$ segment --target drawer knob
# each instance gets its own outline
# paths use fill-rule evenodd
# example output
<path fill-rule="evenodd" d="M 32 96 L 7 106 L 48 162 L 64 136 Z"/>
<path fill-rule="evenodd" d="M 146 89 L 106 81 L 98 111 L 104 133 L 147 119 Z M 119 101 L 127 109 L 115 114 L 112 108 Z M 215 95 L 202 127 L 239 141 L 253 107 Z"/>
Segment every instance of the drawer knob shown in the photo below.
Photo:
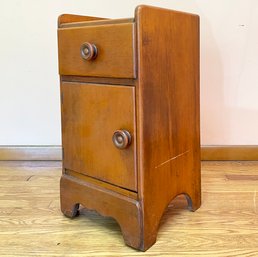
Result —
<path fill-rule="evenodd" d="M 130 133 L 126 130 L 116 130 L 113 135 L 112 140 L 115 146 L 120 149 L 124 149 L 128 147 L 131 143 L 131 137 Z"/>
<path fill-rule="evenodd" d="M 91 43 L 86 42 L 81 45 L 81 57 L 86 60 L 94 60 L 97 56 L 98 51 L 96 45 L 95 45 Z"/>

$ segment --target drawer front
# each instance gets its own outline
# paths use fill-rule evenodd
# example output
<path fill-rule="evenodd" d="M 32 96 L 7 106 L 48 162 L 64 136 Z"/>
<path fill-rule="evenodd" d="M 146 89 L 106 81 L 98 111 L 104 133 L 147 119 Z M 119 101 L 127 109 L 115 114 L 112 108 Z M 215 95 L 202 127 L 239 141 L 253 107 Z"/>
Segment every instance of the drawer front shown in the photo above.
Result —
<path fill-rule="evenodd" d="M 134 88 L 127 86 L 94 85 L 89 84 L 64 82 L 61 84 L 62 102 L 62 139 L 64 151 L 64 161 L 63 159 L 64 168 L 84 174 L 112 184 L 121 187 L 135 191 L 137 191 L 136 172 L 136 167 L 135 163 L 136 157 L 135 126 L 135 103 Z M 129 132 L 131 136 L 131 142 L 129 146 L 123 149 L 118 148 L 112 140 L 115 130 L 125 130 Z"/>
<path fill-rule="evenodd" d="M 120 24 L 110 24 L 94 26 L 75 27 L 65 28 L 60 28 L 58 31 L 59 65 L 59 73 L 62 75 L 71 75 L 84 76 L 103 77 L 126 78 L 135 78 L 134 51 L 134 23 L 122 23 Z M 90 46 L 95 45 L 97 50 L 97 54 L 96 57 L 89 60 L 84 60 L 82 52 L 82 46 L 86 47 L 84 43 L 89 43 Z"/>

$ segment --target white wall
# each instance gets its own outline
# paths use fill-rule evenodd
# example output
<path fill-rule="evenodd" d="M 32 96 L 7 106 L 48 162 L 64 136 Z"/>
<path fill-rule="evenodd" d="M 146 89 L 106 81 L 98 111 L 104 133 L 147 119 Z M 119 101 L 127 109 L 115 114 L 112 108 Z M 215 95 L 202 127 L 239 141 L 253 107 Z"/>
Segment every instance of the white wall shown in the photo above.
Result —
<path fill-rule="evenodd" d="M 60 0 L 1 0 L 0 7 L 0 124 L 0 145 L 60 145 L 60 113 L 57 56 L 57 41 L 56 32 L 58 15 L 64 13 L 70 13 L 113 18 L 134 17 L 134 7 L 139 4 L 150 4 L 167 8 L 197 13 L 201 16 L 201 122 L 202 144 L 207 145 L 213 144 L 217 145 L 258 144 L 258 17 L 258 0 L 169 0 L 165 1 L 129 0 L 78 0 L 74 1 Z"/>

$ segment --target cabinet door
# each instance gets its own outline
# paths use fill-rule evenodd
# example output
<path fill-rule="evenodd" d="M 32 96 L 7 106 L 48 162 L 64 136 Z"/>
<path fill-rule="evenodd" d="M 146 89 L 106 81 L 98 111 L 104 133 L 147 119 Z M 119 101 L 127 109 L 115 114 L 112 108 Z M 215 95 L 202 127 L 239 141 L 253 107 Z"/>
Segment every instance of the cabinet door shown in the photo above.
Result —
<path fill-rule="evenodd" d="M 135 100 L 134 87 L 126 86 L 118 86 L 64 82 L 61 84 L 62 104 L 62 140 L 64 151 L 64 158 L 63 162 L 64 168 L 84 174 L 126 189 L 137 191 L 136 168 L 136 148 L 135 125 Z M 120 149 L 115 146 L 112 140 L 112 136 L 116 130 L 127 130 L 131 136 L 131 143 L 126 149 Z"/>

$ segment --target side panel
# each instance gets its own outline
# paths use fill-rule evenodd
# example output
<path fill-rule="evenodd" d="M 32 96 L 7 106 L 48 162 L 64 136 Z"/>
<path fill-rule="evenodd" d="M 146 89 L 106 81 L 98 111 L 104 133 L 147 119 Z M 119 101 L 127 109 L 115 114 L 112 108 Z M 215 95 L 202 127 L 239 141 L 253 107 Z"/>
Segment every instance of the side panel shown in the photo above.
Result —
<path fill-rule="evenodd" d="M 137 104 L 137 130 L 139 134 L 138 143 L 139 159 L 139 194 L 144 206 L 144 236 L 146 245 L 150 245 L 155 239 L 157 227 L 164 210 L 172 199 L 179 194 L 184 193 L 190 196 L 193 211 L 200 206 L 200 125 L 199 102 L 199 16 L 147 6 L 139 6 L 136 11 L 137 37 L 138 67 L 138 76 L 139 80 L 136 86 Z"/>

